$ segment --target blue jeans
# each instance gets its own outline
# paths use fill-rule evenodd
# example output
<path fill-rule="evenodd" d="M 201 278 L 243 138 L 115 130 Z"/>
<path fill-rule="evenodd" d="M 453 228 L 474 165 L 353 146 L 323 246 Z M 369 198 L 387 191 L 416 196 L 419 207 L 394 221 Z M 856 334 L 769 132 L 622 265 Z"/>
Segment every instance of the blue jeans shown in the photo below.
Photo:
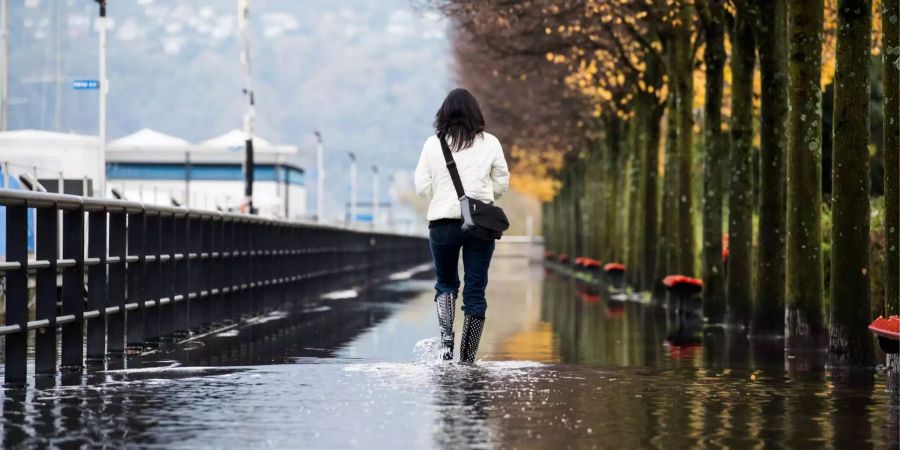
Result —
<path fill-rule="evenodd" d="M 430 248 L 432 253 L 437 281 L 435 287 L 438 295 L 445 293 L 458 294 L 460 283 L 458 271 L 459 254 L 461 249 L 464 268 L 463 310 L 465 315 L 484 318 L 487 307 L 485 292 L 488 280 L 488 271 L 495 245 L 495 241 L 485 241 L 472 237 L 461 231 L 461 221 L 449 220 L 433 221 L 429 227 Z"/>

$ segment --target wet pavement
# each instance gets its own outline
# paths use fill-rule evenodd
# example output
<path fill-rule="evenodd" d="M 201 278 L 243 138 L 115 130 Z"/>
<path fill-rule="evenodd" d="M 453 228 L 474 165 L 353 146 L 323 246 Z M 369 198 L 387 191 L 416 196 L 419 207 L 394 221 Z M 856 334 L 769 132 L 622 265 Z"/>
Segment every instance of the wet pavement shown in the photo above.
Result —
<path fill-rule="evenodd" d="M 791 371 L 780 341 L 752 343 L 718 329 L 705 332 L 673 322 L 660 308 L 618 298 L 519 259 L 496 259 L 491 270 L 488 317 L 478 363 L 473 368 L 439 361 L 436 345 L 437 327 L 428 272 L 354 295 L 346 292 L 179 346 L 176 351 L 127 362 L 127 368 L 111 364 L 108 371 L 46 380 L 25 390 L 5 389 L 2 418 L 3 447 L 88 446 L 170 448 L 537 448 L 783 448 L 898 448 L 898 395 L 886 392 L 883 374 L 832 375 L 825 371 Z"/>

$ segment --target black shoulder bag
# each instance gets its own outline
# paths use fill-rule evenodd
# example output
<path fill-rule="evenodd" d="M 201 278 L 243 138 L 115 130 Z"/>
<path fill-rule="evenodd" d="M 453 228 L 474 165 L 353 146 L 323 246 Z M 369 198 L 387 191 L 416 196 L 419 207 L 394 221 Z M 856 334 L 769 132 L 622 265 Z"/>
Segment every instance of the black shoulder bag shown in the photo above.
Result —
<path fill-rule="evenodd" d="M 445 138 L 439 137 L 445 161 L 453 184 L 461 204 L 462 230 L 475 238 L 486 240 L 500 239 L 503 232 L 509 228 L 509 222 L 503 210 L 492 203 L 484 202 L 466 195 L 462 185 L 456 164 Z"/>

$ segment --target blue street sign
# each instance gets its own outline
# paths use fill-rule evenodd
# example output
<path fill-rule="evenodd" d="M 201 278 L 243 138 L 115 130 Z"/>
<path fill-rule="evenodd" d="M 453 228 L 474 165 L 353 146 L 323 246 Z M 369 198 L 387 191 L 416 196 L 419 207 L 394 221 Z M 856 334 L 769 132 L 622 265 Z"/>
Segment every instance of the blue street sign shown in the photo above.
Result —
<path fill-rule="evenodd" d="M 98 80 L 74 80 L 72 83 L 72 88 L 76 90 L 94 90 L 98 89 L 100 84 Z"/>
<path fill-rule="evenodd" d="M 357 214 L 356 219 L 357 222 L 372 222 L 373 220 L 373 215 L 371 214 Z"/>

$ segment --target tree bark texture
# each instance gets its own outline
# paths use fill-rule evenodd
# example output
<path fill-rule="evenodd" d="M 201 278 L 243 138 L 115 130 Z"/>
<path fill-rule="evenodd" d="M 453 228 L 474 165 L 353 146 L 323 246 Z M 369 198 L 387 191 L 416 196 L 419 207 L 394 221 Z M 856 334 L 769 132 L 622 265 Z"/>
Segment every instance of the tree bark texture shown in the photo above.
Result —
<path fill-rule="evenodd" d="M 869 123 L 869 101 L 870 89 L 869 72 L 871 32 L 871 0 L 838 0 L 838 10 L 835 85 L 834 91 L 832 201 L 833 213 L 831 275 L 831 321 L 829 345 L 829 365 L 834 366 L 871 366 L 873 359 L 873 340 L 867 327 L 871 321 L 869 249 L 870 233 Z"/>
<path fill-rule="evenodd" d="M 823 2 L 800 0 L 790 0 L 788 17 L 789 35 L 789 137 L 787 175 L 787 193 L 786 298 L 786 317 L 785 346 L 791 349 L 822 348 L 827 342 L 822 311 L 823 282 L 821 214 L 822 121 L 821 112 L 821 55 L 823 24 Z"/>
<path fill-rule="evenodd" d="M 883 0 L 882 26 L 883 38 L 882 64 L 884 85 L 883 114 L 884 125 L 883 130 L 885 210 L 886 215 L 885 222 L 886 249 L 885 276 L 886 293 L 884 310 L 886 315 L 900 315 L 900 0 Z"/>
<path fill-rule="evenodd" d="M 753 83 L 755 68 L 755 50 L 753 30 L 753 15 L 745 1 L 738 5 L 732 41 L 732 118 L 731 122 L 732 144 L 730 161 L 731 177 L 728 199 L 729 203 L 728 233 L 729 239 L 729 249 L 727 283 L 727 301 L 730 321 L 745 330 L 749 325 L 752 308 L 752 265 L 752 237 L 753 186 L 752 169 L 753 147 Z"/>
<path fill-rule="evenodd" d="M 722 169 L 723 161 L 727 156 L 725 151 L 721 116 L 725 59 L 724 40 L 723 9 L 722 0 L 708 0 L 703 23 L 705 42 L 704 60 L 706 67 L 706 83 L 704 116 L 705 152 L 703 203 L 703 232 L 702 253 L 703 269 L 702 274 L 704 282 L 703 297 L 704 315 L 710 323 L 718 323 L 724 321 L 725 313 L 724 269 L 722 260 L 723 208 Z"/>
<path fill-rule="evenodd" d="M 752 329 L 752 335 L 778 336 L 784 334 L 785 256 L 785 208 L 784 184 L 785 149 L 787 141 L 788 101 L 787 19 L 787 0 L 760 0 L 758 6 L 757 37 L 762 89 L 760 127 L 759 215 L 756 266 L 756 291 Z"/>
<path fill-rule="evenodd" d="M 693 52 L 691 34 L 693 19 L 693 5 L 686 1 L 681 1 L 679 14 L 681 25 L 677 27 L 675 33 L 676 45 L 675 70 L 679 73 L 676 81 L 677 97 L 677 138 L 678 156 L 677 169 L 679 173 L 678 180 L 678 201 L 677 205 L 678 235 L 676 254 L 677 260 L 677 271 L 683 275 L 694 276 L 695 250 L 692 177 L 693 157 L 693 116 L 692 112 L 693 92 Z"/>

